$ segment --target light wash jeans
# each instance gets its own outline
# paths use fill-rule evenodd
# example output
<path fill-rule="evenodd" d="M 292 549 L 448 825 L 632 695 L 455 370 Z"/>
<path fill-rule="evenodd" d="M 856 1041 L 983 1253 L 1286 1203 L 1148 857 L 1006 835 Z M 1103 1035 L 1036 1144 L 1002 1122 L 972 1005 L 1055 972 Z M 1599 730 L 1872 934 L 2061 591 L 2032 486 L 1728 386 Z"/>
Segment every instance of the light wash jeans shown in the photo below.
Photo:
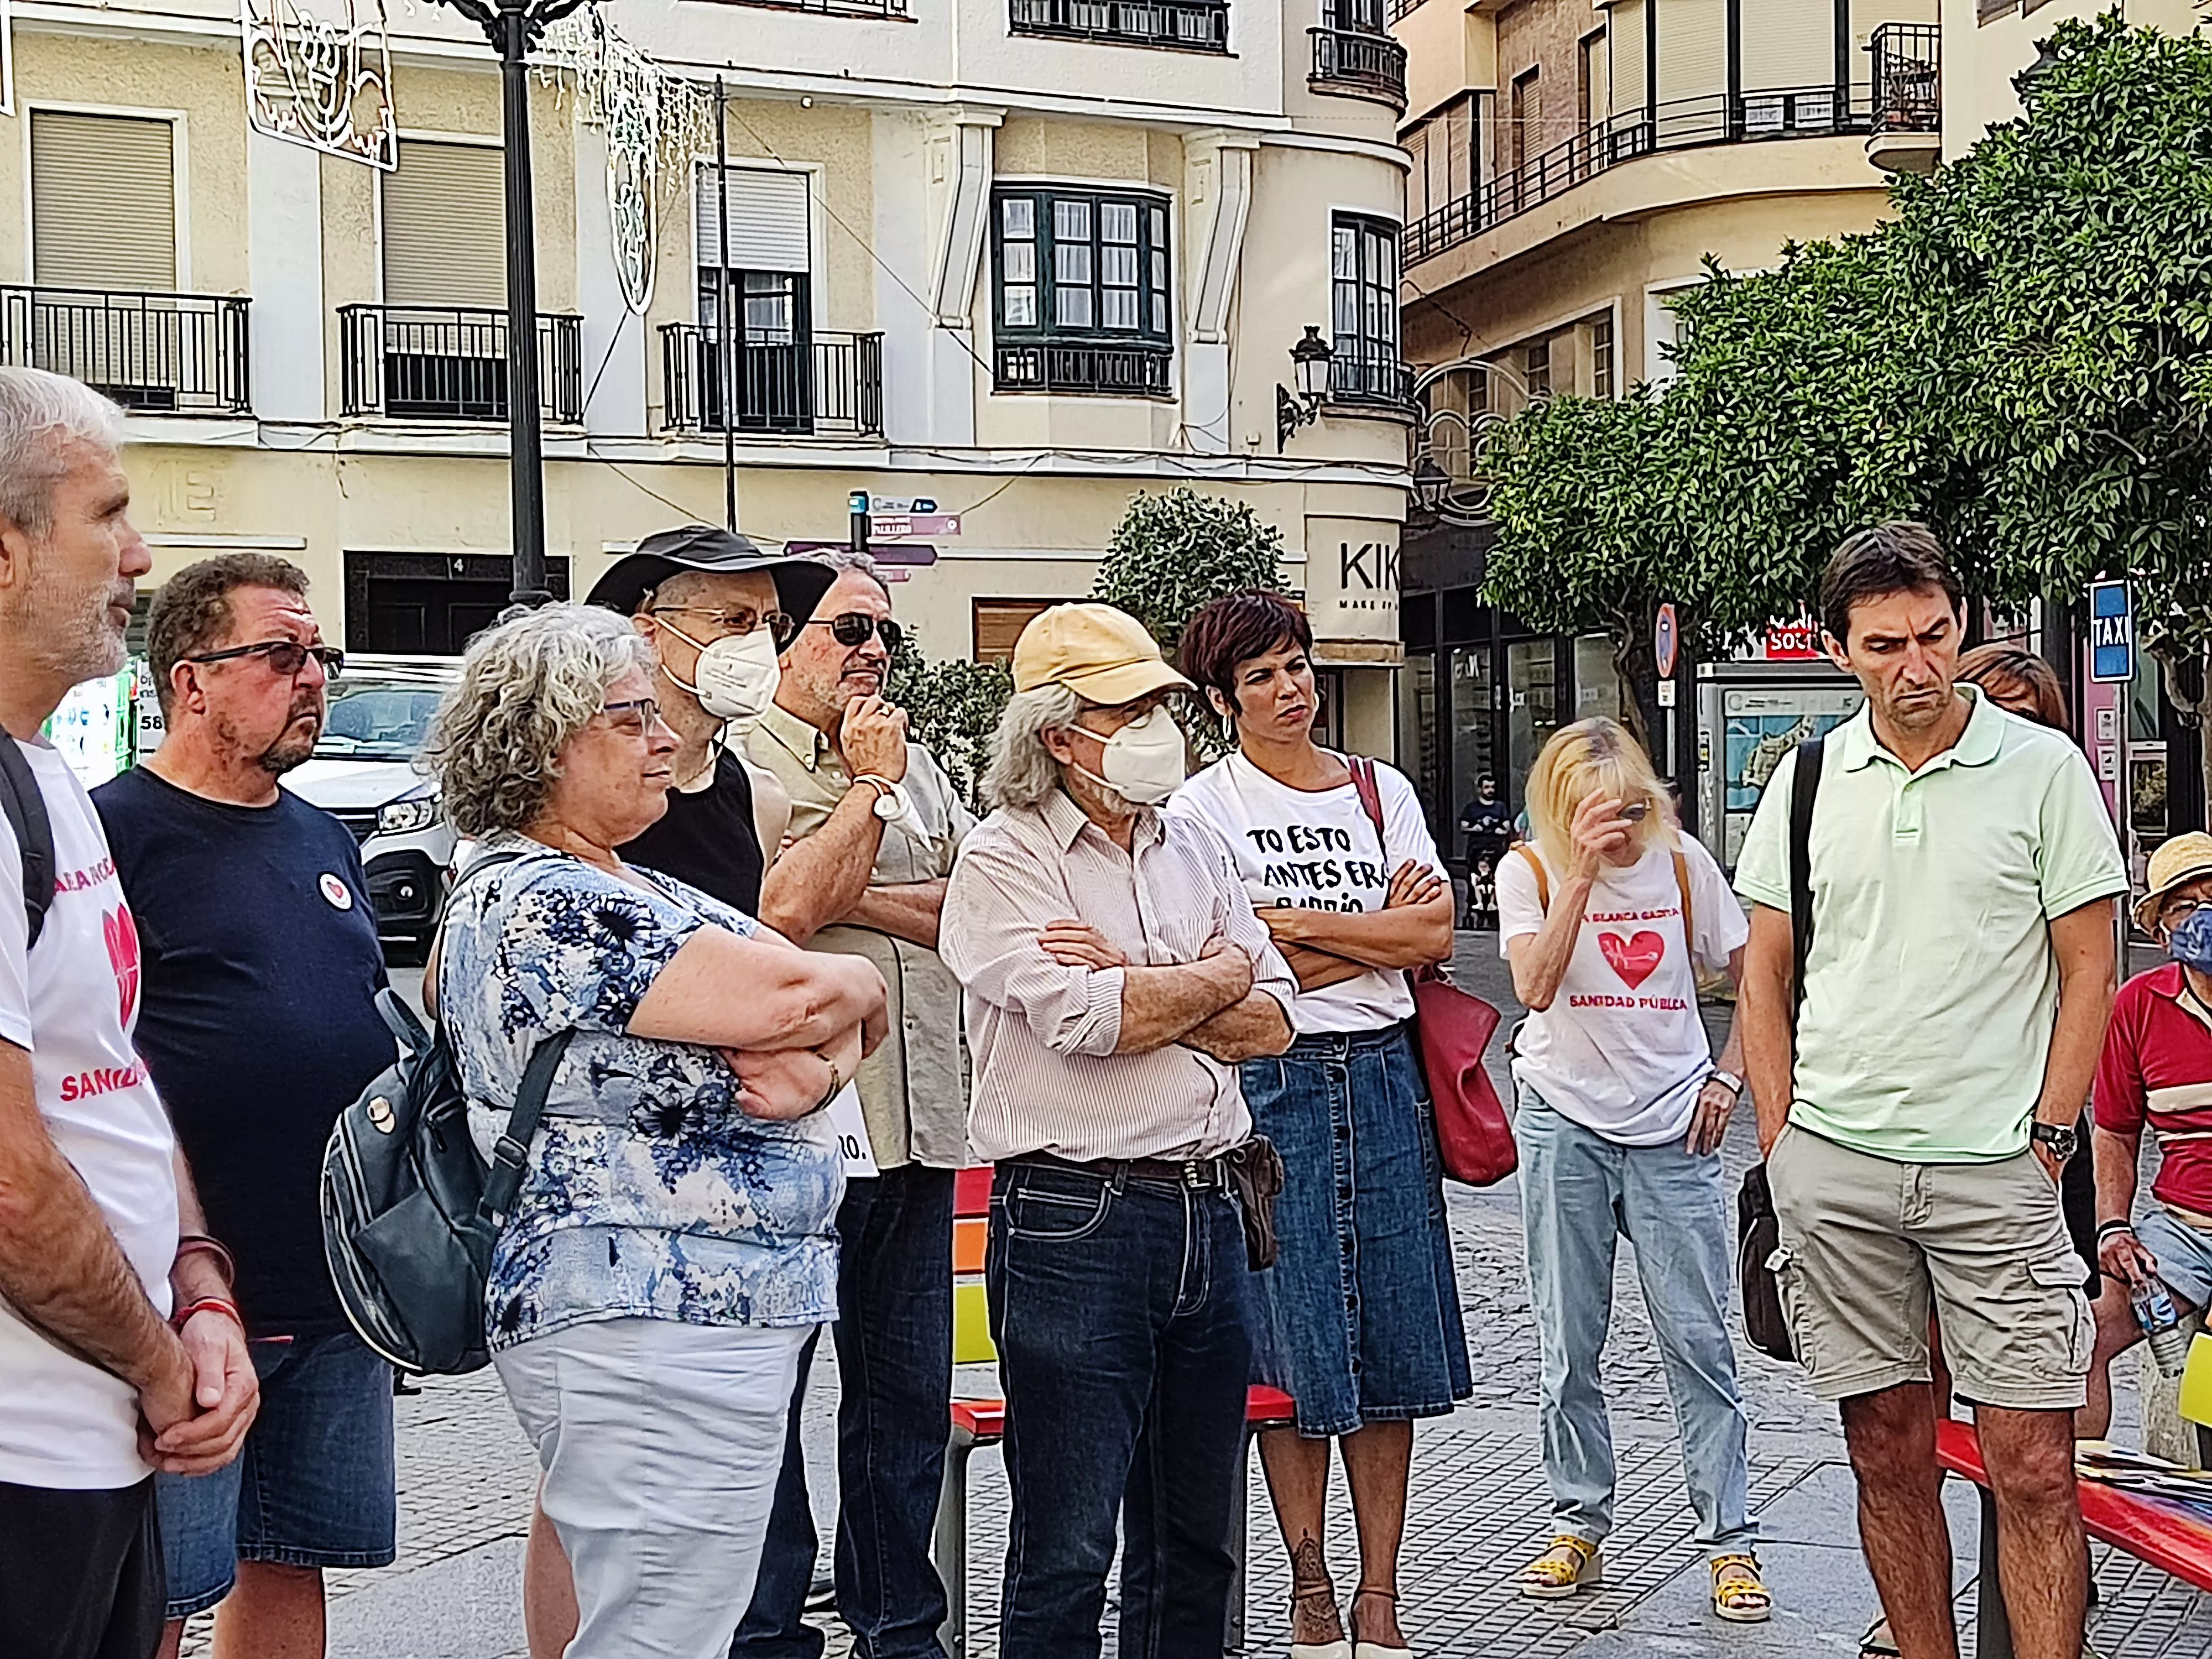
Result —
<path fill-rule="evenodd" d="M 1692 1157 L 1679 1140 L 1652 1147 L 1620 1146 L 1562 1116 L 1523 1083 L 1516 1119 L 1530 1293 L 1542 1354 L 1541 1436 L 1556 1530 L 1599 1543 L 1610 1530 L 1616 1473 L 1599 1363 L 1611 1322 L 1617 1237 L 1631 1241 L 1675 1411 L 1698 1542 L 1712 1555 L 1751 1553 L 1757 1528 L 1747 1514 L 1747 1428 L 1724 1311 L 1732 1277 L 1730 1229 L 1719 1156 Z"/>
<path fill-rule="evenodd" d="M 726 1328 L 625 1316 L 568 1327 L 496 1352 L 493 1361 L 545 1474 L 539 1501 L 569 1557 L 581 1618 L 568 1659 L 722 1659 L 750 1600 L 769 1519 L 800 1350 L 818 1328 Z"/>

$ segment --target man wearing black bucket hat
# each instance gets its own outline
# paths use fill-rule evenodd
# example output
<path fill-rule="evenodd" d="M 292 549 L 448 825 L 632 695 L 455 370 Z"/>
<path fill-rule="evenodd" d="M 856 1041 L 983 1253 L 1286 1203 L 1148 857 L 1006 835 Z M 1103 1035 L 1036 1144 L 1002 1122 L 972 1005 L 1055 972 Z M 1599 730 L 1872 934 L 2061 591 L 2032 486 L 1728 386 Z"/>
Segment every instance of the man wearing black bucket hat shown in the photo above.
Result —
<path fill-rule="evenodd" d="M 676 877 L 751 915 L 758 912 L 762 876 L 781 840 L 790 805 L 774 774 L 744 761 L 745 739 L 775 698 L 780 680 L 778 657 L 834 580 L 835 570 L 817 562 L 764 552 L 741 534 L 695 524 L 649 536 L 594 584 L 589 600 L 632 617 L 657 649 L 659 712 L 682 740 L 672 762 L 675 781 L 666 816 L 622 850 L 626 860 Z"/>

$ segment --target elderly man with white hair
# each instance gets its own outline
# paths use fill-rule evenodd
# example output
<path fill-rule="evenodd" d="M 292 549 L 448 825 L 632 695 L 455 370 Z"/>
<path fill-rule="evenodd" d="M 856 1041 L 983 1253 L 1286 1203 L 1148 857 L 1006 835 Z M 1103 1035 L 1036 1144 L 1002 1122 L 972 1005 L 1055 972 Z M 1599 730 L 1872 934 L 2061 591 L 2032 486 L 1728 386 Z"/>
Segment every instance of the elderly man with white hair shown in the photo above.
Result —
<path fill-rule="evenodd" d="M 130 521 L 120 410 L 79 382 L 35 369 L 0 368 L 0 1652 L 66 1659 L 130 1659 L 153 1652 L 161 1633 L 165 1580 L 153 1499 L 153 1473 L 206 1474 L 230 1462 L 253 1415 L 258 1394 L 223 1249 L 209 1237 L 160 1099 L 133 1046 L 139 987 L 137 933 L 99 819 L 82 787 L 40 731 L 72 685 L 120 670 L 137 580 L 151 568 L 147 545 Z"/>
<path fill-rule="evenodd" d="M 983 788 L 993 813 L 965 839 L 944 905 L 939 951 L 963 987 L 975 1072 L 969 1135 L 978 1155 L 994 1162 L 988 1291 L 1006 1401 L 1006 1461 L 1013 1503 L 1000 1644 L 1005 1659 L 1066 1659 L 1099 1653 L 1105 1578 L 1123 1517 L 1121 1651 L 1169 1659 L 1220 1655 L 1235 1564 L 1229 1548 L 1253 1346 L 1248 1249 L 1264 1254 L 1273 1149 L 1254 1140 L 1237 1063 L 1286 1049 L 1296 985 L 1210 830 L 1155 810 L 1184 779 L 1183 740 L 1163 701 L 1185 682 L 1135 620 L 1104 605 L 1060 605 L 1030 622 L 1012 657 L 1015 692 L 997 731 Z"/>

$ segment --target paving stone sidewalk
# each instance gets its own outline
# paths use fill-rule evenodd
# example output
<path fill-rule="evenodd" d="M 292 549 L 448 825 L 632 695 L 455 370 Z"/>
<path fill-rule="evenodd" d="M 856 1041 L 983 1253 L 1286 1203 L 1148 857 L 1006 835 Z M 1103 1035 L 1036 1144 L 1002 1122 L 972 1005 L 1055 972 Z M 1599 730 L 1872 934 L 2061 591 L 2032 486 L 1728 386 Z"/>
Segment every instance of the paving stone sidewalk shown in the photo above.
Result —
<path fill-rule="evenodd" d="M 1419 1426 L 1402 1571 L 1404 1624 L 1418 1650 L 1431 1655 L 1701 1659 L 1852 1656 L 1875 1602 L 1856 1545 L 1852 1489 L 1832 1412 L 1810 1398 L 1795 1369 L 1769 1363 L 1738 1340 L 1742 1386 L 1753 1426 L 1752 1492 L 1778 1611 L 1765 1626 L 1729 1626 L 1712 1616 L 1681 1481 L 1671 1410 L 1630 1250 L 1622 1249 L 1606 1372 L 1620 1462 L 1620 1506 L 1604 1590 L 1566 1603 L 1527 1603 L 1510 1594 L 1509 1577 L 1549 1536 L 1537 1431 L 1538 1353 L 1524 1280 L 1517 1187 L 1510 1182 L 1482 1193 L 1450 1189 L 1455 1252 L 1477 1380 L 1476 1397 L 1451 1418 Z M 393 1569 L 331 1575 L 331 1653 L 337 1659 L 520 1659 L 520 1562 L 536 1468 L 493 1375 L 434 1382 L 400 1402 L 402 1555 Z M 2212 1610 L 2204 1598 L 2098 1549 L 2102 1603 L 2092 1639 L 2106 1659 L 2212 1659 Z M 1006 1491 L 996 1454 L 980 1453 L 972 1466 L 969 1654 L 995 1656 L 996 1571 L 1006 1535 Z M 1287 1571 L 1255 1461 L 1250 1478 L 1249 1652 L 1279 1655 L 1286 1644 Z M 835 1500 L 827 1446 L 835 1370 L 818 1362 L 806 1436 L 824 1537 Z M 1948 1492 L 1961 1626 L 1972 1628 L 1978 1522 L 1972 1495 L 1954 1481 Z M 1507 1010 L 1515 1006 L 1491 935 L 1461 935 L 1460 981 Z M 1352 1583 L 1358 1560 L 1340 1475 L 1332 1509 L 1331 1558 L 1340 1585 Z M 1747 1121 L 1735 1125 L 1724 1152 L 1731 1178 L 1756 1156 Z M 2121 1440 L 2134 1431 L 2133 1371 L 2116 1366 Z M 833 1659 L 848 1650 L 842 1626 L 825 1616 Z M 994 1392 L 984 1370 L 962 1374 L 963 1389 Z"/>

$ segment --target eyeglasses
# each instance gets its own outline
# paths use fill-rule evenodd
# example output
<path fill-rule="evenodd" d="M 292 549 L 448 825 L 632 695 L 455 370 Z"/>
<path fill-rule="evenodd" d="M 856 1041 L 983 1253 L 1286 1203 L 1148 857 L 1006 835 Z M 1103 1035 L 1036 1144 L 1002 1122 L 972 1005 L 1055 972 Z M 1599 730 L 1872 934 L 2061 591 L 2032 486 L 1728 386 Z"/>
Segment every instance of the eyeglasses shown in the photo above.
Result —
<path fill-rule="evenodd" d="M 765 624 L 779 646 L 787 645 L 795 634 L 797 626 L 789 616 L 777 609 L 760 613 L 748 609 L 732 610 L 685 605 L 663 605 L 653 607 L 647 613 L 656 617 L 666 614 L 686 614 L 708 618 L 712 626 L 720 629 L 724 637 L 744 637 Z"/>
<path fill-rule="evenodd" d="M 880 638 L 887 653 L 897 652 L 904 635 L 900 624 L 890 618 L 877 618 L 863 613 L 848 612 L 828 618 L 812 618 L 805 625 L 829 627 L 835 642 L 851 649 L 864 644 L 872 636 Z"/>
<path fill-rule="evenodd" d="M 186 657 L 183 660 L 201 665 L 255 656 L 265 657 L 270 669 L 281 678 L 296 678 L 311 657 L 321 665 L 326 679 L 337 679 L 342 672 L 346 654 L 342 649 L 324 644 L 303 645 L 293 640 L 272 640 Z"/>
<path fill-rule="evenodd" d="M 607 718 L 611 728 L 638 738 L 645 738 L 659 720 L 659 705 L 656 700 L 649 697 L 605 703 L 600 712 Z"/>

